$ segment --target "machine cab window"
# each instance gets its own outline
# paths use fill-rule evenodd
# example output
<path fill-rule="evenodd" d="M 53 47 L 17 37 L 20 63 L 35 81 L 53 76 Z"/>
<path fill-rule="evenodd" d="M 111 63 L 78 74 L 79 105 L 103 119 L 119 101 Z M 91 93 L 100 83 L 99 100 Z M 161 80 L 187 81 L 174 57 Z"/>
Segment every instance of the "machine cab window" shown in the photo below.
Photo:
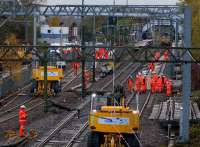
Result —
<path fill-rule="evenodd" d="M 100 96 L 95 94 L 92 94 L 91 98 L 92 96 L 91 105 L 91 110 L 97 110 L 97 111 L 101 110 L 102 105 L 103 106 L 106 106 L 108 102 L 108 99 L 107 101 L 108 97 L 106 96 Z"/>

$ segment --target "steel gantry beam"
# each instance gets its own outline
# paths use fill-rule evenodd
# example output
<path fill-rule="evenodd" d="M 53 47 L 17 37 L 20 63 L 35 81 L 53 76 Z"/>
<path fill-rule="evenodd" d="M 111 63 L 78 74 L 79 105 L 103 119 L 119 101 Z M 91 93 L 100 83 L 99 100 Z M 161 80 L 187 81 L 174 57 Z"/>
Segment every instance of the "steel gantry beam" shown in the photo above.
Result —
<path fill-rule="evenodd" d="M 148 63 L 150 62 L 171 63 L 200 63 L 200 60 L 188 60 L 183 57 L 188 54 L 193 54 L 190 52 L 195 51 L 199 51 L 200 53 L 200 48 L 194 48 L 174 47 L 170 48 L 164 47 L 166 48 L 161 49 L 158 47 L 147 47 L 139 48 L 141 47 L 123 46 L 84 46 L 85 50 L 84 54 L 83 56 L 81 51 L 72 53 L 68 56 L 69 55 L 60 55 L 58 61 L 75 62 L 80 62 L 85 59 L 85 62 L 109 62 L 115 60 L 115 62 L 144 62 Z M 77 48 L 82 48 L 82 46 L 0 46 L 0 61 L 2 62 L 17 61 L 23 61 L 24 59 L 28 59 L 28 54 L 29 56 L 31 52 L 32 53 L 40 59 L 44 58 L 40 55 L 43 55 L 42 51 L 38 51 L 42 49 L 40 48 L 45 48 L 47 49 L 51 47 L 52 48 L 70 48 L 68 47 Z M 94 49 L 96 48 L 106 48 L 111 56 L 107 59 L 95 59 Z M 15 48 L 20 48 L 25 50 L 29 49 L 28 50 L 27 54 L 26 52 L 23 57 L 19 56 L 9 57 L 11 58 L 6 57 L 7 53 L 12 52 Z M 165 60 L 161 59 L 157 60 L 154 55 L 158 48 L 162 56 L 167 50 L 170 57 L 171 56 L 170 60 Z M 142 57 L 138 56 L 134 56 L 136 52 L 139 52 L 145 56 Z M 127 55 L 127 54 L 131 56 L 132 58 L 128 60 L 123 57 Z M 179 56 L 176 55 L 178 54 L 174 51 L 180 52 Z M 77 58 L 77 53 L 80 57 L 81 58 Z"/>
<path fill-rule="evenodd" d="M 88 16 L 110 16 L 129 17 L 129 16 L 136 17 L 152 17 L 175 18 L 173 17 L 181 18 L 179 14 L 180 14 L 180 6 L 172 5 L 119 5 L 68 5 L 40 5 L 36 4 L 25 6 L 18 4 L 18 3 L 2 1 L 1 3 L 0 1 L 0 16 L 8 16 L 12 15 L 19 16 L 26 16 L 24 15 L 32 16 L 34 15 L 41 16 L 83 16 L 81 15 Z"/>

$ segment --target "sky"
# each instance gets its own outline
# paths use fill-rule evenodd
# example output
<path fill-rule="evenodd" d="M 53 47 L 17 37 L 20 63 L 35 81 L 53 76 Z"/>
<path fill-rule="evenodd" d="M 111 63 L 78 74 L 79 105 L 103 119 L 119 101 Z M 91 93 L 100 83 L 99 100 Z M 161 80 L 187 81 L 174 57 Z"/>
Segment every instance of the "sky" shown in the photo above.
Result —
<path fill-rule="evenodd" d="M 128 0 L 128 4 L 131 5 L 175 5 L 178 0 Z M 46 0 L 48 5 L 60 5 L 65 4 L 67 5 L 72 4 L 70 5 L 77 4 L 81 4 L 82 0 Z M 85 4 L 98 5 L 109 5 L 113 4 L 114 0 L 85 0 Z M 121 5 L 125 5 L 127 2 L 127 0 L 115 0 L 116 6 L 117 4 Z"/>

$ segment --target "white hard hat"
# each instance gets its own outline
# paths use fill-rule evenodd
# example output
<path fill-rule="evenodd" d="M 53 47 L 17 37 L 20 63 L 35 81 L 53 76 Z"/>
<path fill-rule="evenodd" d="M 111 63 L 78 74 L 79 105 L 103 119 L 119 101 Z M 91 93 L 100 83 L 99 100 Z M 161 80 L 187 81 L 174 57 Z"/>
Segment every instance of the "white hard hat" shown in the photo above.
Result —
<path fill-rule="evenodd" d="M 156 74 L 155 70 L 154 72 L 153 70 L 152 74 Z"/>
<path fill-rule="evenodd" d="M 26 108 L 25 105 L 21 105 L 23 106 L 20 106 L 20 108 Z"/>
<path fill-rule="evenodd" d="M 138 75 L 141 75 L 141 72 L 138 72 Z"/>

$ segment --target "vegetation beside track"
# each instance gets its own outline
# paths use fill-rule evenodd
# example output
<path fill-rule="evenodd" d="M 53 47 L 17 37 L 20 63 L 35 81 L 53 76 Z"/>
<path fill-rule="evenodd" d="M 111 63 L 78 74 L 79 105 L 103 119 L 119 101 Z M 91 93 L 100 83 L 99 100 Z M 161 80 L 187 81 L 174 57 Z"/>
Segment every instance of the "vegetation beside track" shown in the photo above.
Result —
<path fill-rule="evenodd" d="M 174 146 L 177 147 L 199 147 L 200 145 L 200 124 L 192 124 L 194 125 L 190 126 L 190 141 L 187 143 L 178 143 Z M 192 96 L 192 99 L 195 103 L 196 101 L 197 103 L 200 108 L 200 90 L 196 90 L 198 91 L 193 91 L 192 94 L 193 98 Z"/>

